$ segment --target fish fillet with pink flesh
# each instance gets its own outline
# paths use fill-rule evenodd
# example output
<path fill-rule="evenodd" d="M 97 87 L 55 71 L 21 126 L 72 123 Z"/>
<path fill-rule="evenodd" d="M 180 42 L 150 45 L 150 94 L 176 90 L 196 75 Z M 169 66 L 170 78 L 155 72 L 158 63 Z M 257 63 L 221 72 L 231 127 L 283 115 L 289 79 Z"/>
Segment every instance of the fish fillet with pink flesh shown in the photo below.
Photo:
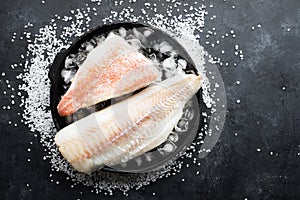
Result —
<path fill-rule="evenodd" d="M 127 42 L 121 37 L 113 34 L 107 37 L 105 41 L 90 52 L 86 59 L 80 67 L 75 76 L 69 89 L 63 96 L 57 107 L 58 113 L 62 116 L 66 116 L 72 114 L 81 108 L 87 107 L 109 99 L 123 95 L 140 89 L 159 79 L 161 75 L 155 64 Z"/>
<path fill-rule="evenodd" d="M 59 131 L 55 137 L 55 142 L 62 154 L 75 169 L 81 172 L 90 173 L 104 166 L 111 166 L 125 162 L 146 152 L 158 146 L 166 140 L 169 134 L 178 122 L 182 115 L 182 111 L 184 106 L 201 87 L 201 77 L 191 74 L 187 75 L 183 74 L 151 85 L 147 88 L 125 100 L 94 113 L 71 124 Z"/>

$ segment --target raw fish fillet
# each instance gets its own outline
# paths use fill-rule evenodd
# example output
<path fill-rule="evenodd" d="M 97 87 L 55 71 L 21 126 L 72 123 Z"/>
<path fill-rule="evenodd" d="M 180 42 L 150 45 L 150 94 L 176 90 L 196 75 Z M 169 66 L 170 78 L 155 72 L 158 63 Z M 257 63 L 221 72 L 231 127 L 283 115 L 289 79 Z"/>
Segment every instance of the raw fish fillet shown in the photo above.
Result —
<path fill-rule="evenodd" d="M 198 91 L 201 86 L 201 77 L 191 74 L 187 75 L 179 75 L 161 82 L 151 85 L 147 88 L 125 100 L 94 113 L 71 124 L 59 131 L 55 137 L 55 142 L 62 154 L 75 169 L 81 172 L 90 173 L 104 166 L 112 166 L 127 161 L 148 151 L 158 146 L 164 142 L 181 117 L 183 108 L 187 101 Z"/>
<path fill-rule="evenodd" d="M 121 37 L 113 34 L 109 36 L 103 43 L 99 45 L 89 53 L 86 59 L 80 67 L 75 76 L 70 87 L 57 106 L 58 112 L 61 116 L 66 116 L 72 114 L 81 108 L 87 107 L 109 99 L 129 93 L 144 87 L 157 80 L 162 76 L 153 62 L 137 51 L 134 47 L 130 45 Z"/>

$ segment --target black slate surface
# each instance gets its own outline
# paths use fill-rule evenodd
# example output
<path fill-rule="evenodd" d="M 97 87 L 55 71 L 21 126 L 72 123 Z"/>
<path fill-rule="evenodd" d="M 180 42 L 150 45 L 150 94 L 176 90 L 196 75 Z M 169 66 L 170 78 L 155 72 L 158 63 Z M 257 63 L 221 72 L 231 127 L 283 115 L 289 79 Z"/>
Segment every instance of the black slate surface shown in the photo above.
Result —
<path fill-rule="evenodd" d="M 243 50 L 244 60 L 238 62 L 238 66 L 219 66 L 227 91 L 228 112 L 224 129 L 218 143 L 209 155 L 202 160 L 201 166 L 197 169 L 193 168 L 185 169 L 178 175 L 159 180 L 140 190 L 130 192 L 128 197 L 124 197 L 121 193 L 117 192 L 112 196 L 108 196 L 91 194 L 88 188 L 79 186 L 74 189 L 70 189 L 70 182 L 64 180 L 64 174 L 54 173 L 55 179 L 61 182 L 57 185 L 49 180 L 50 168 L 48 162 L 43 161 L 42 147 L 25 125 L 20 124 L 16 127 L 7 123 L 14 116 L 8 111 L 0 109 L 1 122 L 0 157 L 0 199 L 115 199 L 250 199 L 300 199 L 300 114 L 299 107 L 300 43 L 300 1 L 296 0 L 242 1 L 204 1 L 207 6 L 208 14 L 201 43 L 209 53 L 221 57 L 225 62 L 234 63 L 236 59 L 233 53 L 234 44 L 239 44 Z M 10 40 L 14 32 L 21 33 L 23 26 L 29 21 L 34 24 L 34 31 L 48 23 L 50 18 L 57 14 L 62 15 L 66 14 L 72 9 L 83 6 L 86 2 L 77 0 L 61 1 L 56 0 L 48 1 L 44 4 L 39 1 L 12 0 L 1 2 L 0 11 L 1 22 L 0 26 L 1 42 L 0 50 L 1 60 L 0 71 L 6 71 L 6 77 L 0 77 L 1 94 L 0 105 L 9 105 L 10 97 L 1 92 L 6 89 L 5 79 L 13 80 L 19 69 L 11 70 L 10 65 L 21 61 L 20 54 L 26 51 L 26 43 L 18 41 L 12 44 Z M 221 45 L 213 48 L 205 43 L 208 39 L 204 39 L 205 32 L 214 26 L 218 33 L 214 38 L 221 38 L 221 33 L 228 32 L 232 29 L 236 31 L 237 38 L 226 39 Z M 99 13 L 109 13 L 111 3 L 104 2 L 102 7 L 97 9 Z M 138 10 L 144 1 L 131 5 Z M 10 82 L 12 86 L 17 88 L 18 80 Z M 262 28 L 250 29 L 260 23 Z M 195 170 L 200 170 L 200 176 L 195 176 Z M 214 20 L 209 19 L 214 15 L 218 17 Z M 31 163 L 27 162 L 27 157 L 31 157 Z M 241 81 L 240 85 L 235 84 L 237 80 Z M 240 104 L 235 103 L 237 99 L 241 100 Z M 225 50 L 225 54 L 221 54 L 221 50 Z M 29 153 L 26 148 L 32 148 Z M 209 8 L 210 3 L 215 6 Z M 236 5 L 234 10 L 231 5 Z M 33 145 L 28 144 L 33 140 Z M 180 181 L 185 177 L 185 182 Z"/>

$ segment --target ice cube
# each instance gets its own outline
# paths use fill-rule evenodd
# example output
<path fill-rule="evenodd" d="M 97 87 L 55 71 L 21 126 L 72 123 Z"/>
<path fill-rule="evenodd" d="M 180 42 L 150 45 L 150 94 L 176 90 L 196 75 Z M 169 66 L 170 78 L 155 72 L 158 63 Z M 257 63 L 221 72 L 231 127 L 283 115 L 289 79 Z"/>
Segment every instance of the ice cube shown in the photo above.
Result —
<path fill-rule="evenodd" d="M 168 137 L 169 140 L 173 142 L 177 142 L 179 138 L 177 133 L 173 132 L 171 132 Z"/>
<path fill-rule="evenodd" d="M 69 57 L 66 58 L 65 63 L 65 68 L 67 69 L 71 69 L 77 67 L 77 66 L 74 61 L 74 58 L 69 56 Z"/>
<path fill-rule="evenodd" d="M 176 62 L 178 62 L 178 67 L 183 68 L 181 69 L 186 69 L 187 63 L 187 61 L 183 59 L 180 59 Z"/>
<path fill-rule="evenodd" d="M 145 37 L 149 37 L 152 33 L 153 34 L 154 31 L 151 29 L 146 29 L 143 33 Z"/>
<path fill-rule="evenodd" d="M 81 63 L 82 64 L 86 58 L 87 54 L 83 52 L 79 53 L 78 53 L 75 58 L 75 60 L 78 66 L 80 67 Z"/>
<path fill-rule="evenodd" d="M 148 162 L 152 161 L 153 157 L 152 153 L 149 152 L 144 154 L 146 161 L 148 161 Z"/>
<path fill-rule="evenodd" d="M 159 45 L 155 43 L 153 46 L 153 48 L 155 51 L 159 51 Z"/>
<path fill-rule="evenodd" d="M 184 118 L 190 121 L 191 120 L 193 119 L 195 111 L 194 110 L 186 109 L 183 115 Z"/>
<path fill-rule="evenodd" d="M 163 53 L 173 50 L 173 48 L 168 42 L 164 41 L 165 42 L 161 42 L 159 45 L 159 49 L 161 53 Z"/>
<path fill-rule="evenodd" d="M 166 59 L 165 59 L 162 64 L 163 68 L 167 71 L 175 71 L 177 66 L 176 61 L 175 63 L 175 59 L 174 57 L 170 57 Z"/>
<path fill-rule="evenodd" d="M 162 144 L 162 145 L 158 147 L 158 150 L 160 154 L 165 156 L 173 152 L 177 147 L 174 143 L 168 140 L 167 141 Z"/>
<path fill-rule="evenodd" d="M 94 37 L 95 41 L 96 39 L 97 45 L 102 44 L 105 40 L 106 38 L 103 36 L 99 36 L 95 38 Z"/>
<path fill-rule="evenodd" d="M 139 167 L 142 163 L 142 161 L 141 157 L 138 157 L 134 159 L 136 162 Z"/>
<path fill-rule="evenodd" d="M 90 43 L 88 43 L 86 47 L 86 52 L 89 53 L 94 49 L 94 46 Z"/>
<path fill-rule="evenodd" d="M 175 130 L 178 132 L 186 132 L 188 129 L 188 120 L 184 118 L 181 118 L 180 120 L 175 127 Z"/>
<path fill-rule="evenodd" d="M 137 39 L 130 39 L 132 40 L 127 40 L 128 43 L 136 49 L 140 49 L 142 45 L 140 41 Z"/>
<path fill-rule="evenodd" d="M 75 75 L 76 71 L 77 70 L 72 70 L 64 69 L 61 71 L 61 75 L 64 80 L 65 83 L 68 84 L 71 82 Z"/>
<path fill-rule="evenodd" d="M 122 27 L 118 29 L 118 32 L 121 37 L 125 38 L 127 33 L 126 34 L 126 29 Z"/>
<path fill-rule="evenodd" d="M 135 28 L 133 28 L 133 33 L 135 37 L 143 43 L 146 42 L 146 37 L 140 32 Z"/>
<path fill-rule="evenodd" d="M 97 39 L 96 38 L 93 38 L 88 42 L 94 47 L 98 46 L 97 45 Z"/>

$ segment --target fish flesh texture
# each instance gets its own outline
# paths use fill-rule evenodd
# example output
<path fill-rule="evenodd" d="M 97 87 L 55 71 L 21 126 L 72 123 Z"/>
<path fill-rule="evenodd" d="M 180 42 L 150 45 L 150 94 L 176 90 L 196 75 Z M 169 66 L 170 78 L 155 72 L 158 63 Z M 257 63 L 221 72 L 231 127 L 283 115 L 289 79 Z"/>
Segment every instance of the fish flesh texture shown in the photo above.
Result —
<path fill-rule="evenodd" d="M 183 108 L 187 101 L 198 91 L 201 86 L 201 77 L 191 74 L 187 75 L 179 75 L 161 82 L 152 85 L 127 99 L 92 114 L 75 122 L 60 130 L 55 137 L 55 142 L 62 154 L 73 167 L 77 170 L 88 174 L 104 166 L 112 166 L 127 161 L 152 149 L 164 142 L 181 117 Z"/>
<path fill-rule="evenodd" d="M 155 81 L 160 79 L 161 74 L 156 64 L 142 54 L 121 37 L 111 33 L 102 44 L 100 44 L 88 54 L 87 58 L 79 68 L 68 90 L 63 96 L 57 107 L 58 113 L 62 116 L 66 116 L 72 114 L 81 108 L 84 108 L 115 97 L 130 93 L 146 86 Z"/>
<path fill-rule="evenodd" d="M 60 130 L 55 137 L 55 142 L 61 153 L 73 167 L 77 170 L 88 174 L 104 166 L 111 166 L 125 162 L 146 152 L 162 144 L 167 138 L 169 134 L 178 122 L 182 115 L 182 111 L 184 106 L 201 87 L 201 76 L 192 74 L 182 74 L 151 85 L 140 92 L 124 100 L 92 114 L 75 122 Z"/>

